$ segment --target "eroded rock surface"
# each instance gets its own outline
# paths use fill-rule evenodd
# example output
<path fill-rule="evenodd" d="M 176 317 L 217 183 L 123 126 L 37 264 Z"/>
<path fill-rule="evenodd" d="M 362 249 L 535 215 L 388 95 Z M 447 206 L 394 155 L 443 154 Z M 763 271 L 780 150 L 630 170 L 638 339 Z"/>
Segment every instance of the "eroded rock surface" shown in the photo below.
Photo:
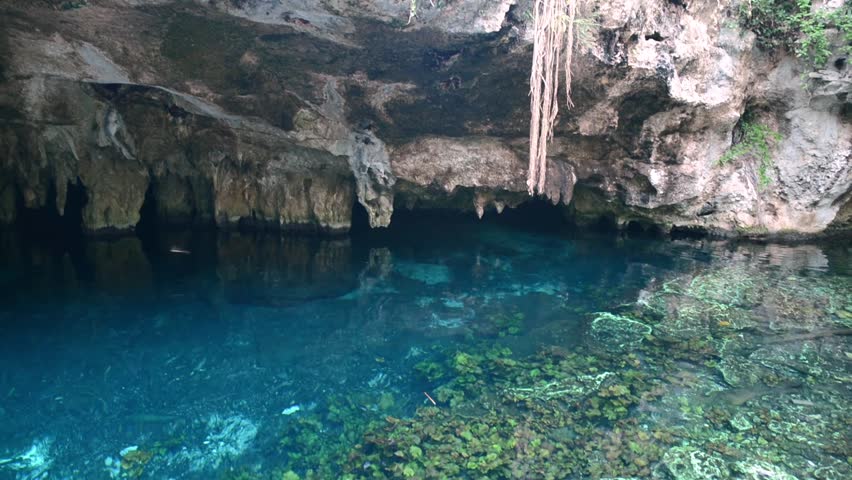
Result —
<path fill-rule="evenodd" d="M 529 40 L 527 15 L 531 0 L 417 2 L 417 14 L 409 23 L 410 3 L 386 0 L 335 1 L 270 0 L 124 1 L 91 0 L 84 5 L 50 0 L 10 0 L 0 10 L 0 222 L 11 223 L 22 209 L 54 208 L 64 214 L 72 194 L 85 198 L 71 203 L 88 231 L 133 229 L 145 204 L 163 222 L 347 231 L 354 202 L 364 205 L 373 228 L 390 224 L 394 207 L 446 207 L 483 213 L 515 206 L 526 200 Z M 737 1 L 587 1 L 579 16 L 596 20 L 575 53 L 574 109 L 562 109 L 548 163 L 547 197 L 584 221 L 606 216 L 623 225 L 631 221 L 749 234 L 806 233 L 848 229 L 852 147 L 849 96 L 852 74 L 844 57 L 837 55 L 816 72 L 788 55 L 759 51 L 753 35 L 736 25 Z M 718 160 L 737 138 L 745 114 L 783 134 L 774 147 L 769 184 L 759 183 L 756 159 L 742 159 L 720 167 Z"/>

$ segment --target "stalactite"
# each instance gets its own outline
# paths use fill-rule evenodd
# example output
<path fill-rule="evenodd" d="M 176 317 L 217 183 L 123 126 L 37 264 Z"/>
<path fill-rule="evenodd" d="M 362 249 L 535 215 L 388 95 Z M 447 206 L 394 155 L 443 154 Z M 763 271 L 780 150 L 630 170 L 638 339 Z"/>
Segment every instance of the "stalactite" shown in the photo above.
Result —
<path fill-rule="evenodd" d="M 544 192 L 546 177 L 546 161 L 547 145 L 552 139 L 554 125 L 558 111 L 558 87 L 560 65 L 565 71 L 566 104 L 569 108 L 573 105 L 570 96 L 572 52 L 574 44 L 574 22 L 576 14 L 576 0 L 536 0 L 534 7 L 533 38 L 534 47 L 530 81 L 530 108 L 531 112 L 529 168 L 527 184 L 530 195 Z"/>

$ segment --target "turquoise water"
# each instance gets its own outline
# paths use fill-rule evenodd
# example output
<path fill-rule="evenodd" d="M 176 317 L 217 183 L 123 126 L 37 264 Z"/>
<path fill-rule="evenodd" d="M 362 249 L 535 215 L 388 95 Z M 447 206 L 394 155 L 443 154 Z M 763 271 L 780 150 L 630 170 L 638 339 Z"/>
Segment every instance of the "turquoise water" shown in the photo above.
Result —
<path fill-rule="evenodd" d="M 134 237 L 83 243 L 69 249 L 3 234 L 0 278 L 0 479 L 59 479 L 532 478 L 851 478 L 852 292 L 850 249 L 847 245 L 758 245 L 709 240 L 674 240 L 533 230 L 516 226 L 453 220 L 448 223 L 402 222 L 387 232 L 329 239 L 211 232 L 163 233 L 143 241 Z"/>

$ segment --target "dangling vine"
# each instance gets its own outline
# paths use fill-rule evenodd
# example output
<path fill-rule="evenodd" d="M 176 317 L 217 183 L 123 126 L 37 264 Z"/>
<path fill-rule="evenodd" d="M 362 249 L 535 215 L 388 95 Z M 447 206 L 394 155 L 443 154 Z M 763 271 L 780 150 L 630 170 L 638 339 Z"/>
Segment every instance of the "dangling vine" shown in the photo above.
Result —
<path fill-rule="evenodd" d="M 531 112 L 530 135 L 529 169 L 527 182 L 529 194 L 543 193 L 546 179 L 546 161 L 547 145 L 552 138 L 554 125 L 558 111 L 558 88 L 560 67 L 564 69 L 565 77 L 566 104 L 568 108 L 573 106 L 571 98 L 571 68 L 575 37 L 574 30 L 577 0 L 535 0 L 533 16 L 534 48 L 530 79 L 530 108 Z"/>

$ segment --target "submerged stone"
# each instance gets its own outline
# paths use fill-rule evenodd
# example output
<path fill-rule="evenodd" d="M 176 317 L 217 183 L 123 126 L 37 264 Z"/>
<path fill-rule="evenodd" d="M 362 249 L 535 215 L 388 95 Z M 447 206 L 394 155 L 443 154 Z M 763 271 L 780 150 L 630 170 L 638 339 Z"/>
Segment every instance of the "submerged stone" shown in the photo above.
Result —
<path fill-rule="evenodd" d="M 7 469 L 18 472 L 15 478 L 34 479 L 46 478 L 53 462 L 52 450 L 53 444 L 53 439 L 48 438 L 36 439 L 27 450 L 18 455 L 8 458 L 0 458 L 0 470 Z"/>
<path fill-rule="evenodd" d="M 179 451 L 170 462 L 187 463 L 190 471 L 196 472 L 201 471 L 214 470 L 227 460 L 239 457 L 250 447 L 258 433 L 258 425 L 242 415 L 235 415 L 224 417 L 214 414 L 209 417 L 206 422 L 207 434 L 201 445 Z"/>
<path fill-rule="evenodd" d="M 736 430 L 740 432 L 747 431 L 753 428 L 753 425 L 744 414 L 738 414 L 734 416 L 729 420 L 730 425 Z"/>
<path fill-rule="evenodd" d="M 605 348 L 616 349 L 623 349 L 641 342 L 646 336 L 651 334 L 654 328 L 642 322 L 625 316 L 613 314 L 608 312 L 598 312 L 592 322 L 591 327 L 592 336 L 602 344 Z"/>
<path fill-rule="evenodd" d="M 398 273 L 413 280 L 419 281 L 429 285 L 436 285 L 450 282 L 451 277 L 449 268 L 445 265 L 416 263 L 398 263 L 394 266 Z"/>
<path fill-rule="evenodd" d="M 688 447 L 674 447 L 664 454 L 661 464 L 663 475 L 657 478 L 671 478 L 675 480 L 720 480 L 730 478 L 730 472 L 723 458 L 713 453 L 709 453 Z"/>
<path fill-rule="evenodd" d="M 753 463 L 749 462 L 736 462 L 732 468 L 744 478 L 748 480 L 798 480 L 796 476 L 791 475 L 779 467 L 767 462 L 758 461 Z"/>

